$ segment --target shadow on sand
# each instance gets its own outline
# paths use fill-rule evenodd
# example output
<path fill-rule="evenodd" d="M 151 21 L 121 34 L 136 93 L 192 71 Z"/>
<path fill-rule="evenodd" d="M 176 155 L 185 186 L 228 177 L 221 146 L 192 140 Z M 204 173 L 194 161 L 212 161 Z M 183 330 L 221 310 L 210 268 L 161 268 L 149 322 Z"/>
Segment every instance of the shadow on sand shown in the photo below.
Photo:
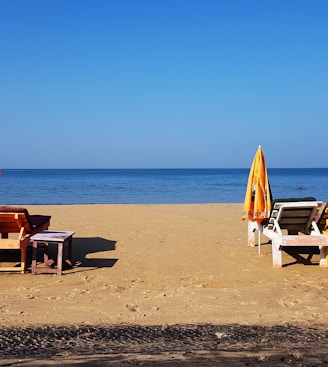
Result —
<path fill-rule="evenodd" d="M 318 266 L 319 264 L 319 256 L 320 252 L 318 248 L 319 247 L 311 246 L 295 246 L 291 247 L 289 246 L 285 246 L 287 247 L 283 247 L 283 251 L 289 255 L 291 257 L 295 259 L 295 261 L 293 261 L 283 264 L 283 268 L 284 267 L 296 264 L 300 264 L 314 266 Z"/>
<path fill-rule="evenodd" d="M 89 268 L 89 270 L 103 268 L 113 267 L 118 260 L 117 258 L 109 258 L 107 252 L 110 251 L 114 251 L 116 248 L 116 241 L 110 240 L 105 239 L 100 237 L 92 237 L 88 238 L 74 238 L 73 247 L 73 265 L 85 268 Z"/>
<path fill-rule="evenodd" d="M 301 264 L 311 266 L 319 266 L 320 258 L 320 252 L 318 246 L 283 246 L 282 251 L 287 254 L 291 258 L 285 258 L 282 267 L 286 267 L 297 264 Z M 266 245 L 271 246 L 271 241 L 264 242 L 266 243 L 261 243 L 261 247 Z"/>

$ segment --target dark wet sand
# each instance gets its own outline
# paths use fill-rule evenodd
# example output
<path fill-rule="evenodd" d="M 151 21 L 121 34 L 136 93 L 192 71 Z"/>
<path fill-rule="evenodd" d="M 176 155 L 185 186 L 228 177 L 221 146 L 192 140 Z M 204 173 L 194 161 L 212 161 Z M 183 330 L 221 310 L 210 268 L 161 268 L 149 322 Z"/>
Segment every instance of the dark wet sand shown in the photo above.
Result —
<path fill-rule="evenodd" d="M 200 366 L 212 367 L 217 366 L 328 366 L 328 356 L 327 349 L 328 331 L 320 328 L 302 328 L 294 326 L 276 326 L 270 327 L 227 325 L 223 326 L 205 325 L 140 326 L 123 325 L 110 327 L 98 326 L 84 326 L 21 328 L 2 328 L 0 332 L 1 353 L 0 366 L 89 366 L 160 366 L 164 367 L 183 366 L 187 367 Z"/>

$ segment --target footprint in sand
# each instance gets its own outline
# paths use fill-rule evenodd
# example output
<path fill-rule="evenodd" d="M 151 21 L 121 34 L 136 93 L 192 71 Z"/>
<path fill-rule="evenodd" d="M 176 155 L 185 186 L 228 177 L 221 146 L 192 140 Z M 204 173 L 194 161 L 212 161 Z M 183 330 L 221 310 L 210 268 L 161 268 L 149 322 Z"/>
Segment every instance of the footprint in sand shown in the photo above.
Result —
<path fill-rule="evenodd" d="M 124 307 L 128 310 L 132 312 L 136 312 L 138 311 L 138 307 L 136 305 L 130 304 L 126 304 Z"/>
<path fill-rule="evenodd" d="M 298 304 L 302 302 L 299 300 L 294 299 L 286 300 L 288 299 L 283 300 L 285 299 L 280 299 L 279 302 L 280 305 L 286 307 L 293 307 Z"/>

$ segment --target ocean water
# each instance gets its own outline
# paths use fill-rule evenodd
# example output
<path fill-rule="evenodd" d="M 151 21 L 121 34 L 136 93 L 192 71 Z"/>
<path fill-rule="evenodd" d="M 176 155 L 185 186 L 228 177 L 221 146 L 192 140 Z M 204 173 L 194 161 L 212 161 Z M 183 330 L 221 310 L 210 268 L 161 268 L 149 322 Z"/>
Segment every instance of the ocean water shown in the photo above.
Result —
<path fill-rule="evenodd" d="M 249 169 L 3 169 L 0 178 L 0 205 L 30 205 L 37 204 L 41 205 L 56 204 L 91 204 L 95 203 L 134 204 L 195 203 L 243 203 L 247 184 Z M 319 200 L 328 201 L 328 169 L 324 168 L 314 169 L 268 169 L 273 198 L 299 197 L 312 196 Z"/>

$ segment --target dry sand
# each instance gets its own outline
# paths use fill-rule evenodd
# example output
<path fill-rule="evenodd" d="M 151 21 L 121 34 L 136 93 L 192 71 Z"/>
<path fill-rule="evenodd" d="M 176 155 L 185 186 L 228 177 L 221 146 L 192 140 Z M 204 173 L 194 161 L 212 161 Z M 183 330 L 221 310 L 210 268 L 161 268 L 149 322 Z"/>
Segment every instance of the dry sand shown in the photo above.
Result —
<path fill-rule="evenodd" d="M 0 365 L 20 366 L 47 365 L 76 366 L 121 366 L 125 365 L 168 366 L 274 366 L 328 366 L 328 357 L 326 352 L 328 311 L 327 304 L 327 269 L 318 267 L 319 254 L 294 256 L 283 253 L 284 268 L 272 269 L 271 246 L 263 236 L 260 256 L 257 248 L 247 247 L 247 223 L 241 220 L 242 204 L 204 204 L 200 205 L 95 205 L 29 206 L 30 214 L 47 214 L 52 216 L 50 229 L 75 231 L 73 246 L 74 269 L 66 269 L 61 277 L 52 274 L 26 275 L 0 272 L 0 322 L 1 326 L 0 337 Z"/>

